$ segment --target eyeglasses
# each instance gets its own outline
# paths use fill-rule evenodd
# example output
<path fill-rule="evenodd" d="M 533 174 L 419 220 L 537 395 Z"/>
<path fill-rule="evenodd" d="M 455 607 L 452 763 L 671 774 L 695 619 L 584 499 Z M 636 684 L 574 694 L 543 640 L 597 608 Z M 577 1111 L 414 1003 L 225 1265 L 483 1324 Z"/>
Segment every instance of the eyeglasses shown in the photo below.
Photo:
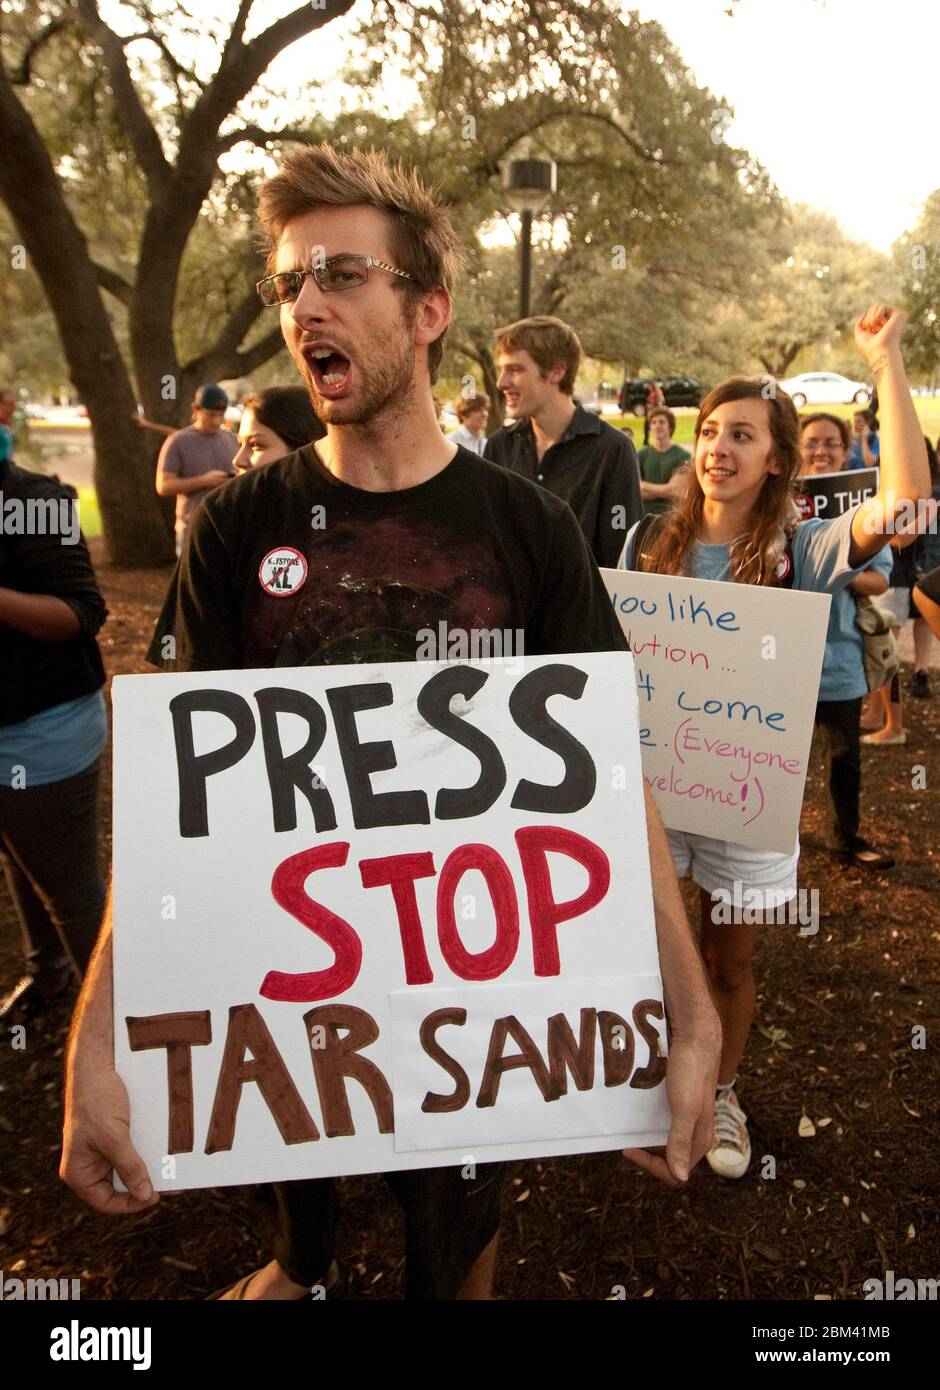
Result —
<path fill-rule="evenodd" d="M 831 450 L 845 449 L 845 446 L 840 438 L 832 438 L 819 441 L 806 440 L 801 442 L 800 447 L 804 450 L 814 451 L 820 448 Z"/>
<path fill-rule="evenodd" d="M 262 303 L 269 307 L 293 302 L 299 296 L 306 276 L 313 276 L 321 290 L 328 292 L 349 290 L 367 282 L 370 267 L 379 268 L 417 284 L 413 276 L 369 255 L 345 254 L 330 259 L 307 270 L 295 270 L 278 273 L 258 281 L 256 288 Z"/>

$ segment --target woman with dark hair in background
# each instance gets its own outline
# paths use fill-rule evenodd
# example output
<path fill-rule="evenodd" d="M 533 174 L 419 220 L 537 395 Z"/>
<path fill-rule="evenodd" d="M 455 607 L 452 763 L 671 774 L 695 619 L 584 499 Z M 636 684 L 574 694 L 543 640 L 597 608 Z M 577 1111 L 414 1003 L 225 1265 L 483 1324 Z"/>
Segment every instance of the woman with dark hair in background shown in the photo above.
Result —
<path fill-rule="evenodd" d="M 250 395 L 245 399 L 238 434 L 239 449 L 234 459 L 235 467 L 242 471 L 272 462 L 325 436 L 325 429 L 312 407 L 306 387 L 271 387 Z"/>

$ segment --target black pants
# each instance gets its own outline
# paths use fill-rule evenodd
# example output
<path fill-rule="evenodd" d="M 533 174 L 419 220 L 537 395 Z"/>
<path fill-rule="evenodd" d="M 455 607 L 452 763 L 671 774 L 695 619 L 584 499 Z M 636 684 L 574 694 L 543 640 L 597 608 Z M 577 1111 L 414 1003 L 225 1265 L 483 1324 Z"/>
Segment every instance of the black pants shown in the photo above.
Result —
<path fill-rule="evenodd" d="M 27 972 L 40 984 L 58 982 L 69 970 L 85 971 L 99 931 L 104 909 L 104 889 L 97 856 L 97 812 L 100 757 L 86 770 L 70 778 L 34 788 L 0 787 L 0 858 L 21 927 Z"/>
<path fill-rule="evenodd" d="M 471 1267 L 499 1229 L 504 1163 L 491 1163 L 478 1166 L 473 1177 L 464 1177 L 465 1168 L 449 1167 L 392 1172 L 382 1175 L 404 1210 L 406 1242 L 406 1300 L 454 1300 Z M 295 1283 L 311 1286 L 324 1279 L 332 1260 L 339 1207 L 335 1184 L 330 1178 L 273 1184 L 264 1193 L 276 1206 L 278 1230 L 273 1252 L 281 1267 Z"/>
<path fill-rule="evenodd" d="M 829 822 L 829 839 L 833 849 L 851 851 L 859 846 L 859 806 L 861 778 L 860 731 L 861 697 L 851 700 L 818 702 L 815 717 L 816 727 L 820 732 L 827 769 L 831 806 Z"/>

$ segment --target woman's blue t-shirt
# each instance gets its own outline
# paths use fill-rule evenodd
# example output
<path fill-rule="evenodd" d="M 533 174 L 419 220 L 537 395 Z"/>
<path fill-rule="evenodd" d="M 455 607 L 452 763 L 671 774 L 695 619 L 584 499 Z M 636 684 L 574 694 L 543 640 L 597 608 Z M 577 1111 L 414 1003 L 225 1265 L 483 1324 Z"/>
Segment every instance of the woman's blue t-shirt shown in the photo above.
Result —
<path fill-rule="evenodd" d="M 890 547 L 886 546 L 871 560 L 856 568 L 848 566 L 854 508 L 833 520 L 808 519 L 798 525 L 792 537 L 791 548 L 794 569 L 793 588 L 832 594 L 832 599 L 818 699 L 823 701 L 856 699 L 867 691 L 863 661 L 863 639 L 855 621 L 856 607 L 854 596 L 846 586 L 869 567 L 888 576 L 892 563 Z M 730 557 L 728 544 L 705 544 L 696 542 L 690 553 L 689 574 L 695 578 L 728 582 L 730 578 Z M 636 525 L 628 532 L 618 568 L 631 569 Z"/>

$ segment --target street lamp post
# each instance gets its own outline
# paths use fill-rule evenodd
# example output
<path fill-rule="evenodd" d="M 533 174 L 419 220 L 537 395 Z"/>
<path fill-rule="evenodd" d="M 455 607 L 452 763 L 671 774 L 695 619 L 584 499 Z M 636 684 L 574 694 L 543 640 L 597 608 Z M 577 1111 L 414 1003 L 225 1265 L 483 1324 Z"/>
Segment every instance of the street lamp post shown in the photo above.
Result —
<path fill-rule="evenodd" d="M 503 166 L 502 184 L 509 205 L 521 215 L 519 318 L 528 317 L 530 309 L 531 251 L 531 229 L 534 215 L 542 210 L 549 198 L 556 190 L 556 165 L 551 161 L 536 159 L 511 160 Z"/>

